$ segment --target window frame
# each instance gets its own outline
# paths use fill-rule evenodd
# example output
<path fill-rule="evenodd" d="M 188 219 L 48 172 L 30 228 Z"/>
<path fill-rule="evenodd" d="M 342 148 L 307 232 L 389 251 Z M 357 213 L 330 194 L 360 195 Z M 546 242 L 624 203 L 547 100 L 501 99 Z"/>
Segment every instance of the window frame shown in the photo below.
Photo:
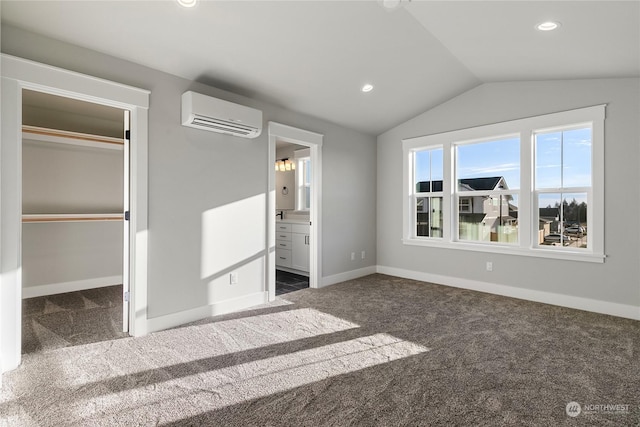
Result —
<path fill-rule="evenodd" d="M 472 244 L 503 245 L 514 247 L 514 243 L 498 242 L 490 241 L 485 243 L 468 239 L 462 239 L 460 236 L 460 219 L 459 200 L 463 198 L 485 197 L 493 200 L 496 196 L 502 200 L 502 196 L 516 195 L 520 200 L 520 188 L 512 189 L 507 188 L 487 190 L 475 190 L 467 191 L 459 189 L 458 180 L 463 178 L 458 178 L 458 147 L 512 139 L 517 138 L 520 143 L 520 151 L 522 147 L 521 135 L 517 133 L 505 134 L 490 137 L 484 137 L 471 140 L 457 141 L 451 144 L 453 166 L 452 173 L 452 193 L 455 203 L 456 210 L 452 217 L 452 231 L 453 241 L 460 242 L 466 242 Z M 519 242 L 520 236 L 520 229 L 518 226 L 518 234 L 517 243 Z M 522 155 L 518 161 L 522 163 Z"/>
<path fill-rule="evenodd" d="M 604 262 L 604 125 L 606 113 L 606 104 L 514 120 L 436 134 L 402 139 L 404 184 L 402 208 L 403 218 L 403 243 L 407 245 L 426 246 L 484 252 L 600 263 Z M 564 130 L 587 125 L 591 127 L 591 163 L 592 183 L 589 196 L 587 216 L 589 223 L 588 241 L 587 248 L 552 247 L 539 245 L 537 241 L 539 211 L 535 181 L 535 134 L 557 129 Z M 458 192 L 455 171 L 455 147 L 460 144 L 492 140 L 519 134 L 520 142 L 520 189 L 507 189 L 498 191 L 518 195 L 518 220 L 519 236 L 518 243 L 481 242 L 464 240 L 459 240 L 457 231 L 459 214 L 458 197 L 465 197 L 465 193 Z M 443 147 L 443 181 L 442 196 L 443 238 L 416 237 L 414 200 L 416 195 L 414 177 L 413 153 L 425 149 Z M 432 192 L 428 197 L 434 197 Z"/>
<path fill-rule="evenodd" d="M 433 224 L 431 212 L 432 203 L 431 199 L 436 198 L 442 198 L 442 208 L 444 208 L 444 200 L 443 191 L 432 191 L 433 187 L 433 177 L 430 176 L 430 190 L 427 192 L 418 192 L 416 189 L 417 179 L 415 171 L 416 153 L 422 151 L 435 151 L 440 150 L 444 151 L 442 146 L 431 146 L 428 147 L 412 150 L 410 155 L 411 155 L 412 170 L 410 179 L 413 187 L 411 207 L 412 211 L 414 228 L 413 230 L 415 239 L 423 240 L 424 239 L 434 239 L 441 240 L 444 236 L 433 236 L 432 233 L 433 228 L 432 225 Z M 429 209 L 428 213 L 429 217 L 429 236 L 417 235 L 417 200 L 427 198 L 429 199 Z M 443 235 L 444 231 L 444 211 L 442 212 L 443 226 L 441 232 Z M 430 171 L 432 170 L 433 166 L 431 162 L 430 167 Z"/>
<path fill-rule="evenodd" d="M 310 211 L 310 205 L 306 207 L 306 193 L 311 191 L 311 181 L 306 179 L 307 171 L 311 164 L 311 157 L 306 155 L 302 157 L 295 157 L 296 165 L 295 177 L 296 195 L 296 211 L 305 212 Z"/>

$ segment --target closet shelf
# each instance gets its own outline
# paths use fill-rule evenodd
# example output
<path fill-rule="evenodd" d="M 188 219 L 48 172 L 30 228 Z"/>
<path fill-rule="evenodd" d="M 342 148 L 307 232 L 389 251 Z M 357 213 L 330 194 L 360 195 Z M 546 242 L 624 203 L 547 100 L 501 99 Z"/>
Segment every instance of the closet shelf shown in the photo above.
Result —
<path fill-rule="evenodd" d="M 67 131 L 26 125 L 22 125 L 23 139 L 46 142 L 68 144 L 80 146 L 100 148 L 120 150 L 124 150 L 124 139 Z"/>
<path fill-rule="evenodd" d="M 110 213 L 106 214 L 22 214 L 22 223 L 32 223 L 55 222 L 80 222 L 103 221 L 123 221 L 123 214 L 119 213 Z"/>

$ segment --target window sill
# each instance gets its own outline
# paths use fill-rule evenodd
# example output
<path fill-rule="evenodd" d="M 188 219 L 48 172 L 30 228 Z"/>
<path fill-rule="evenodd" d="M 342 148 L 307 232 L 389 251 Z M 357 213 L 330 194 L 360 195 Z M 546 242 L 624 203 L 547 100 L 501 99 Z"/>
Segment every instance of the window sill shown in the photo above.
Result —
<path fill-rule="evenodd" d="M 463 250 L 467 251 L 513 255 L 530 257 L 555 259 L 584 262 L 599 263 L 604 263 L 606 255 L 590 252 L 562 249 L 563 250 L 542 248 L 527 248 L 497 244 L 493 245 L 458 242 L 449 242 L 439 241 L 435 239 L 402 239 L 403 244 L 414 246 L 433 247 L 446 249 Z"/>

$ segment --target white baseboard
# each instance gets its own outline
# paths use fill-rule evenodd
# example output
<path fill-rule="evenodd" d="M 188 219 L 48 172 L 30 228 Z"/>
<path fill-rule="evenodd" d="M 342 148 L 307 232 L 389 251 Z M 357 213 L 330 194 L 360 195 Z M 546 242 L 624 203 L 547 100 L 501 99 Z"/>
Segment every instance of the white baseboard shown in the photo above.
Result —
<path fill-rule="evenodd" d="M 378 265 L 376 269 L 378 273 L 438 284 L 510 297 L 553 305 L 576 309 L 631 319 L 640 320 L 640 307 L 591 299 L 548 292 L 514 287 L 492 283 L 452 277 L 390 267 Z"/>
<path fill-rule="evenodd" d="M 370 266 L 337 274 L 323 277 L 321 282 L 320 287 L 328 286 L 334 284 L 366 276 L 377 272 L 377 266 Z"/>
<path fill-rule="evenodd" d="M 110 276 L 108 277 L 104 277 L 89 279 L 74 281 L 23 287 L 22 292 L 22 299 L 64 293 L 109 286 L 122 284 L 122 276 Z"/>
<path fill-rule="evenodd" d="M 258 292 L 236 298 L 230 299 L 209 305 L 148 319 L 146 323 L 146 332 L 150 333 L 163 330 L 199 320 L 212 316 L 220 315 L 234 312 L 254 306 L 266 303 L 268 300 L 268 292 Z"/>

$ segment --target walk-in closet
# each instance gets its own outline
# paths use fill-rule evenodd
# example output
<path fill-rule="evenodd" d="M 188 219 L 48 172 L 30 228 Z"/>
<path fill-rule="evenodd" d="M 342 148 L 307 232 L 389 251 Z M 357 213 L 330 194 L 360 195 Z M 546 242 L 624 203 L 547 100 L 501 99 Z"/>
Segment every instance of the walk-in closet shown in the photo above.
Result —
<path fill-rule="evenodd" d="M 123 245 L 127 149 L 125 134 L 125 112 L 119 109 L 40 92 L 23 90 L 22 151 L 22 239 L 23 353 L 82 344 L 125 335 L 126 317 L 123 325 L 123 254 L 126 249 Z"/>

